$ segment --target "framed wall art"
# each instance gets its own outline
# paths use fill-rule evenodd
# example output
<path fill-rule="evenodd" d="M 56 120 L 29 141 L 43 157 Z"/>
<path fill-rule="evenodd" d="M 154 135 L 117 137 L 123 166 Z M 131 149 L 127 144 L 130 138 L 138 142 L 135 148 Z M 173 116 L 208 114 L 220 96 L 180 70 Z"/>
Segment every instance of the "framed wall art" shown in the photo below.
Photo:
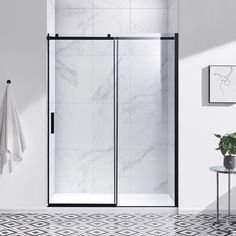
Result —
<path fill-rule="evenodd" d="M 209 102 L 212 103 L 236 103 L 236 65 L 210 65 L 209 68 Z"/>

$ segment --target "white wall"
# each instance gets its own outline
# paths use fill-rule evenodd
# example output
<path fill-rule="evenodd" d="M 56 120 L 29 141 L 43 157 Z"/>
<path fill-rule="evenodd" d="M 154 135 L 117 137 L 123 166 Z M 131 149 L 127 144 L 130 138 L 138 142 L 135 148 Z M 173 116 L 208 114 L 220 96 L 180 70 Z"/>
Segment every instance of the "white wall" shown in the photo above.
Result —
<path fill-rule="evenodd" d="M 236 6 L 236 0 L 180 0 L 179 11 L 179 29 L 180 37 L 179 48 L 180 52 L 179 73 L 179 178 L 179 185 L 180 209 L 215 209 L 215 187 L 216 185 L 215 174 L 209 171 L 209 166 L 222 165 L 223 160 L 220 154 L 214 150 L 218 141 L 214 138 L 213 133 L 220 133 L 222 134 L 236 130 L 236 105 L 226 106 L 228 105 L 214 106 L 207 103 L 207 76 L 205 67 L 212 64 L 236 64 L 236 26 L 235 28 L 236 16 L 235 12 Z M 224 177 L 222 181 L 221 195 L 222 207 L 226 207 L 226 180 Z M 232 196 L 234 209 L 236 209 L 235 199 L 236 193 L 236 188 L 234 186 Z M 234 176 L 234 184 L 236 179 Z"/>
<path fill-rule="evenodd" d="M 21 119 L 25 130 L 28 147 L 24 155 L 24 159 L 10 174 L 5 167 L 3 175 L 0 175 L 0 209 L 5 208 L 25 208 L 42 207 L 46 206 L 47 176 L 47 167 L 46 162 L 47 158 L 46 119 L 46 56 L 46 0 L 6 0 L 0 2 L 0 30 L 1 34 L 0 39 L 0 102 L 6 85 L 6 80 L 10 78 L 12 81 L 12 87 L 17 103 Z"/>

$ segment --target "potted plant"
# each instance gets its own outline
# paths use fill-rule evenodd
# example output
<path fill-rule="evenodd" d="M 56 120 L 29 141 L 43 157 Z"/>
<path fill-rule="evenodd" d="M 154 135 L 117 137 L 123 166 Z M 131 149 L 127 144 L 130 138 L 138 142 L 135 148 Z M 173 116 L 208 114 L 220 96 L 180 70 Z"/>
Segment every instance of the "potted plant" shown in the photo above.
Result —
<path fill-rule="evenodd" d="M 216 150 L 220 150 L 222 154 L 224 157 L 224 167 L 227 169 L 234 169 L 235 167 L 235 156 L 234 156 L 236 153 L 236 132 L 233 133 L 227 134 L 226 134 L 222 136 L 219 134 L 214 134 L 216 137 L 220 139 L 218 146 L 216 149 Z"/>

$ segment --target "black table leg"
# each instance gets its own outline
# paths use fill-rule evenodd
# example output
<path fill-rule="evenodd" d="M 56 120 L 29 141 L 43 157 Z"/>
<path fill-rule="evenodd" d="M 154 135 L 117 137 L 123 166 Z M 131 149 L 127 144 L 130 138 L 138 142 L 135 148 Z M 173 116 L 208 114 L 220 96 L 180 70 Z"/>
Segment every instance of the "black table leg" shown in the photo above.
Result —
<path fill-rule="evenodd" d="M 217 218 L 216 222 L 219 223 L 219 173 L 215 173 L 217 174 L 217 207 L 216 205 L 217 211 L 217 217 L 215 218 Z"/>

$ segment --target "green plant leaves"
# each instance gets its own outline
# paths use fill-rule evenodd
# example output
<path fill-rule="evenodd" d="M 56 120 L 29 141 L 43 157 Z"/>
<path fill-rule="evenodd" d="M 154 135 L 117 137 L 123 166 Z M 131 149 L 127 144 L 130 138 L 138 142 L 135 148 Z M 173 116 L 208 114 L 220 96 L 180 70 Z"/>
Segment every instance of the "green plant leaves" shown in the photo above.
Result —
<path fill-rule="evenodd" d="M 219 134 L 214 134 L 217 138 L 221 138 L 221 135 Z"/>
<path fill-rule="evenodd" d="M 233 133 L 229 134 L 227 134 L 222 136 L 219 134 L 213 134 L 218 138 L 220 138 L 220 141 L 216 150 L 220 150 L 223 156 L 227 155 L 235 155 L 236 153 L 236 132 Z"/>
<path fill-rule="evenodd" d="M 225 156 L 227 152 L 227 150 L 223 148 L 220 148 L 220 150 L 223 156 Z"/>

